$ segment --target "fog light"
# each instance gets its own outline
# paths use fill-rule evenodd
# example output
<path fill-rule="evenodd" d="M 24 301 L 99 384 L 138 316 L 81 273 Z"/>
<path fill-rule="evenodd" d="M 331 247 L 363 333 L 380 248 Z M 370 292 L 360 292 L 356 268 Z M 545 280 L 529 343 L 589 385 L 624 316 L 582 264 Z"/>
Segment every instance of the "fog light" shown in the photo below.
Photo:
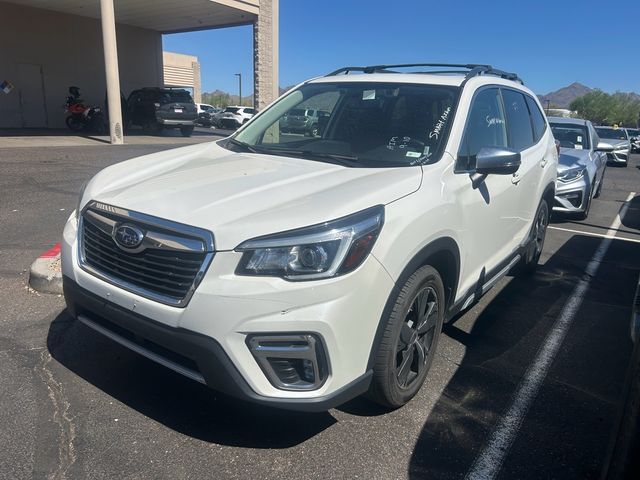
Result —
<path fill-rule="evenodd" d="M 257 362 L 269 380 L 276 388 L 284 390 L 313 390 L 321 387 L 328 375 L 328 364 L 320 338 L 314 334 L 282 334 L 277 335 L 252 335 L 247 338 L 247 344 Z"/>

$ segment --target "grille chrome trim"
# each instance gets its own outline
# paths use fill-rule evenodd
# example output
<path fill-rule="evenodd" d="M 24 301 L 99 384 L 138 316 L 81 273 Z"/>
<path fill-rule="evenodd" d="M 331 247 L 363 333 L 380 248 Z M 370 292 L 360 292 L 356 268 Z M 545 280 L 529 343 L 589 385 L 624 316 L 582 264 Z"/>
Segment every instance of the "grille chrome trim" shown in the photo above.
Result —
<path fill-rule="evenodd" d="M 83 270 L 115 286 L 149 299 L 168 305 L 182 308 L 186 306 L 205 274 L 215 254 L 214 234 L 206 230 L 113 206 L 91 201 L 85 207 L 79 216 L 78 225 L 78 262 Z M 113 238 L 114 230 L 123 223 L 136 225 L 146 231 L 141 245 L 133 249 L 126 249 L 117 244 Z M 155 256 L 152 252 L 148 253 L 141 266 L 125 255 L 140 253 L 148 250 L 176 254 L 202 254 L 202 260 L 182 260 L 177 264 L 168 262 L 164 265 L 162 255 Z M 93 237 L 96 233 L 85 227 L 85 222 L 112 241 L 114 246 L 102 244 L 106 238 Z M 119 271 L 117 275 L 90 263 L 98 260 L 107 265 L 106 270 L 113 267 Z M 122 256 L 116 258 L 112 250 L 115 246 Z M 185 291 L 185 282 L 179 281 L 193 279 Z M 85 235 L 92 239 L 85 246 Z M 88 261 L 87 253 L 95 259 Z M 162 278 L 163 269 L 167 280 Z M 166 292 L 175 292 L 174 296 Z M 176 287 L 172 282 L 179 282 Z M 155 272 L 161 274 L 154 277 Z"/>

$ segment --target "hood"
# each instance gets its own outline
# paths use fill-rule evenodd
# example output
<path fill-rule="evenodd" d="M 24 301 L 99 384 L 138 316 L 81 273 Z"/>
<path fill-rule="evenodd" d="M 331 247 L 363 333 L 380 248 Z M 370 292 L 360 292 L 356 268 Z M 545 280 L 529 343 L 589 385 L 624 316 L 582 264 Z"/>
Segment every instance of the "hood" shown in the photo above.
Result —
<path fill-rule="evenodd" d="M 590 150 L 584 150 L 565 148 L 561 148 L 557 167 L 558 173 L 564 172 L 564 171 L 582 166 L 583 167 L 588 165 Z"/>
<path fill-rule="evenodd" d="M 214 143 L 206 143 L 157 153 L 116 164 L 98 173 L 88 184 L 82 199 L 82 205 L 92 200 L 210 230 L 215 235 L 216 250 L 230 250 L 250 238 L 320 223 L 347 215 L 375 205 L 389 203 L 418 189 L 422 178 L 422 167 L 376 168 L 354 168 L 308 160 L 259 154 L 231 152 Z"/>
<path fill-rule="evenodd" d="M 615 148 L 619 146 L 627 146 L 631 145 L 629 140 L 619 139 L 614 139 L 600 138 L 600 142 L 602 142 L 607 143 L 611 145 Z"/>

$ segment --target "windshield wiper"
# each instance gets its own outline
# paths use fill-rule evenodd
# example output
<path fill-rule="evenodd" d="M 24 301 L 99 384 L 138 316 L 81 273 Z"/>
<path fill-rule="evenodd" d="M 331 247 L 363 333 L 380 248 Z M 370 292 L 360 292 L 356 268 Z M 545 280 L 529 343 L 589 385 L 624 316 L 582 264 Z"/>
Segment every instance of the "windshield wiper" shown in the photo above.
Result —
<path fill-rule="evenodd" d="M 282 148 L 261 147 L 259 150 L 260 153 L 265 153 L 285 155 L 298 156 L 314 159 L 313 158 L 333 160 L 341 163 L 345 165 L 359 165 L 359 160 L 357 156 L 345 154 L 338 154 L 323 152 L 319 152 L 308 150 L 301 150 Z"/>
<path fill-rule="evenodd" d="M 243 151 L 253 153 L 264 153 L 260 151 L 259 151 L 251 145 L 248 144 L 244 142 L 239 141 L 234 138 L 229 138 L 228 143 L 229 143 L 242 149 Z"/>

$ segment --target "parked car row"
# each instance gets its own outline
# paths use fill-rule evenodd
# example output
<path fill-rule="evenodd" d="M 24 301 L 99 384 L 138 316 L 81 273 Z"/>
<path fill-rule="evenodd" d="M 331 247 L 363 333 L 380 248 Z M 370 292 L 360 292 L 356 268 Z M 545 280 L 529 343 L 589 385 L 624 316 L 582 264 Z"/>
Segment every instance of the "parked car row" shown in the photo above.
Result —
<path fill-rule="evenodd" d="M 631 143 L 631 146 L 632 152 L 640 152 L 640 129 L 627 128 L 625 129 L 626 131 L 628 136 Z"/>

